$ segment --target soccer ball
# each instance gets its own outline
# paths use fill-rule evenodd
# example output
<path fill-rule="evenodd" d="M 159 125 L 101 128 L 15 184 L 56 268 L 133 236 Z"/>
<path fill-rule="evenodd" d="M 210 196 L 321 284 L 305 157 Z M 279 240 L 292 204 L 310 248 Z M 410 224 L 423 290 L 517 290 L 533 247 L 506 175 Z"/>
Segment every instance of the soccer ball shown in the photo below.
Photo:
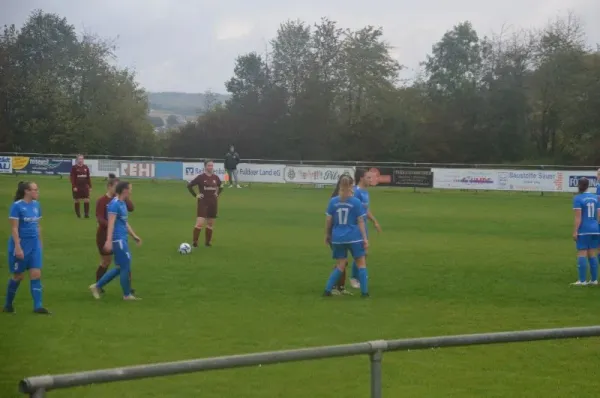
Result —
<path fill-rule="evenodd" d="M 179 253 L 183 255 L 186 254 L 190 254 L 192 250 L 190 244 L 186 243 L 182 243 L 179 247 Z"/>

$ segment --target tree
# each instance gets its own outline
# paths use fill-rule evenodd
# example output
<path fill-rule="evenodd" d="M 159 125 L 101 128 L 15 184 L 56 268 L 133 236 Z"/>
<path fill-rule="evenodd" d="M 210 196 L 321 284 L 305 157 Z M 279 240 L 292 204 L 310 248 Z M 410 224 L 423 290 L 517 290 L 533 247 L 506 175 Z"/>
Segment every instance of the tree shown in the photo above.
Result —
<path fill-rule="evenodd" d="M 86 33 L 79 40 L 73 26 L 68 24 L 65 18 L 35 10 L 20 30 L 13 27 L 6 27 L 0 41 L 0 68 L 3 77 L 0 81 L 0 128 L 8 133 L 0 143 L 5 150 L 34 152 L 137 154 L 153 152 L 157 150 L 151 124 L 147 120 L 148 107 L 145 93 L 135 81 L 135 75 L 127 70 L 117 68 L 111 64 L 114 47 L 111 43 Z"/>
<path fill-rule="evenodd" d="M 171 128 L 179 124 L 179 121 L 176 115 L 175 115 L 172 114 L 167 117 L 166 122 L 167 127 Z"/>

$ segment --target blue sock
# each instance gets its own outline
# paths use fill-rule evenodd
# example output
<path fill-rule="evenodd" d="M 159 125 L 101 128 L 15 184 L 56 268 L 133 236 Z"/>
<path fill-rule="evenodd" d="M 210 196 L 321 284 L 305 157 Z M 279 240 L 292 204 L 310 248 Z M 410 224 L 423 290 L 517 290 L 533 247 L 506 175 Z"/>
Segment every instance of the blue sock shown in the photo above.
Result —
<path fill-rule="evenodd" d="M 37 309 L 42 308 L 42 288 L 41 281 L 38 279 L 33 279 L 31 280 L 30 281 L 30 288 L 32 299 L 33 299 L 34 309 Z"/>
<path fill-rule="evenodd" d="M 338 267 L 335 267 L 332 271 L 327 282 L 325 289 L 325 291 L 330 292 L 331 292 L 333 288 L 337 283 L 342 273 Z"/>
<path fill-rule="evenodd" d="M 597 281 L 598 279 L 598 265 L 599 265 L 597 257 L 590 257 L 589 260 L 591 279 L 593 281 Z"/>
<path fill-rule="evenodd" d="M 115 278 L 120 273 L 120 269 L 116 267 L 115 267 L 106 272 L 102 277 L 96 284 L 96 288 L 101 288 L 107 284 Z"/>
<path fill-rule="evenodd" d="M 120 283 L 123 291 L 123 295 L 125 296 L 129 296 L 131 294 L 130 289 L 129 269 L 130 268 L 121 266 L 120 269 Z"/>
<path fill-rule="evenodd" d="M 587 273 L 587 258 L 585 257 L 578 257 L 577 261 L 578 267 L 578 277 L 580 282 L 584 282 L 586 281 Z"/>
<path fill-rule="evenodd" d="M 17 291 L 20 284 L 20 281 L 16 281 L 11 278 L 8 282 L 6 298 L 5 305 L 5 307 L 12 307 L 13 302 Z"/>
<path fill-rule="evenodd" d="M 351 278 L 354 279 L 359 279 L 359 270 L 358 266 L 357 266 L 355 261 L 353 261 L 352 266 Z"/>
<path fill-rule="evenodd" d="M 365 295 L 369 293 L 368 288 L 368 273 L 366 268 L 359 268 L 358 271 L 358 278 L 360 282 L 360 286 L 361 294 Z"/>

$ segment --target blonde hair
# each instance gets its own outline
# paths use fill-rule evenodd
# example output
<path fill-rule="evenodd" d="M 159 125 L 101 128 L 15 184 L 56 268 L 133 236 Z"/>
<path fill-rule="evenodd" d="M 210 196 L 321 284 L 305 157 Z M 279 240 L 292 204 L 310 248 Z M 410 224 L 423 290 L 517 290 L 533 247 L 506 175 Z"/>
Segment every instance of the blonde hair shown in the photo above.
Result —
<path fill-rule="evenodd" d="M 353 196 L 352 187 L 353 182 L 351 177 L 347 175 L 344 175 L 340 178 L 339 183 L 339 194 L 340 198 L 344 199 L 344 200 L 348 198 Z"/>

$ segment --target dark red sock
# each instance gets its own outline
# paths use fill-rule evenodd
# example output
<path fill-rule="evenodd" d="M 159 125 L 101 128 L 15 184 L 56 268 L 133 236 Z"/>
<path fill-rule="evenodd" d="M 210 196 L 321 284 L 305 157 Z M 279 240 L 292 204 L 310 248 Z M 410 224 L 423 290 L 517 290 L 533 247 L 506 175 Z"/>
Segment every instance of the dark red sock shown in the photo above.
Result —
<path fill-rule="evenodd" d="M 197 246 L 198 241 L 202 228 L 194 228 L 193 233 L 193 242 L 194 246 Z"/>
<path fill-rule="evenodd" d="M 205 244 L 209 244 L 211 243 L 213 231 L 212 228 L 208 227 L 207 227 L 205 231 Z"/>
<path fill-rule="evenodd" d="M 90 206 L 89 202 L 84 202 L 84 213 L 85 217 L 89 217 L 89 214 Z"/>
<path fill-rule="evenodd" d="M 81 203 L 78 202 L 74 203 L 74 207 L 76 215 L 80 218 L 81 216 L 80 204 Z"/>
<path fill-rule="evenodd" d="M 107 268 L 100 266 L 98 266 L 96 273 L 96 281 L 98 282 L 107 271 Z"/>

